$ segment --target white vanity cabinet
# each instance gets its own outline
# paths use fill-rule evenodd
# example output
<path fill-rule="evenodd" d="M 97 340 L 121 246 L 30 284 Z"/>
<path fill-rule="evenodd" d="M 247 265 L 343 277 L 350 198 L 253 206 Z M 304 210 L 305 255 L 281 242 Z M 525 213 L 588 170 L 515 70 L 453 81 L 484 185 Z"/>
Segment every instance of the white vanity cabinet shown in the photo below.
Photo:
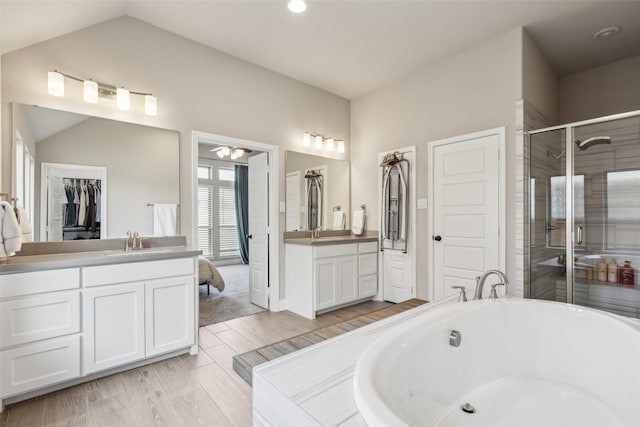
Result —
<path fill-rule="evenodd" d="M 24 392 L 77 377 L 80 373 L 80 268 L 71 268 L 47 271 L 7 274 L 1 276 L 0 295 L 0 398 Z"/>
<path fill-rule="evenodd" d="M 287 306 L 288 310 L 308 318 L 314 318 L 318 312 L 327 311 L 362 300 L 372 298 L 377 292 L 377 241 L 317 245 L 289 243 L 285 243 L 286 261 L 286 270 Z"/>
<path fill-rule="evenodd" d="M 21 400 L 22 394 L 30 392 L 41 393 L 58 388 L 71 381 L 82 381 L 82 377 L 92 378 L 121 369 L 132 363 L 143 363 L 187 351 L 196 352 L 196 331 L 197 257 L 189 256 L 132 262 L 120 262 L 116 255 L 111 263 L 27 272 L 0 273 L 0 410 L 5 402 Z M 127 256 L 144 257 L 135 253 Z"/>
<path fill-rule="evenodd" d="M 152 261 L 119 265 L 98 266 L 84 268 L 82 273 L 84 286 L 83 295 L 85 337 L 83 348 L 84 374 L 91 373 L 193 345 L 195 340 L 194 286 L 195 288 L 194 263 L 192 257 L 162 261 Z"/>

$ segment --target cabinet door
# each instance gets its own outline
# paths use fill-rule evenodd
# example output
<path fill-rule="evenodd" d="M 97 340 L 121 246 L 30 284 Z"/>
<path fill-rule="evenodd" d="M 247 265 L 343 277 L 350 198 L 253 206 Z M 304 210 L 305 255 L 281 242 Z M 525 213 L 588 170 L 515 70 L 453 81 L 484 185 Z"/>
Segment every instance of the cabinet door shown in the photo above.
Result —
<path fill-rule="evenodd" d="M 357 291 L 358 287 L 358 277 L 357 256 L 343 256 L 338 258 L 338 304 L 349 302 L 357 299 L 358 295 Z"/>
<path fill-rule="evenodd" d="M 358 294 L 359 298 L 364 298 L 374 296 L 377 292 L 377 284 L 378 278 L 377 274 L 374 274 L 366 276 L 361 276 L 359 279 L 359 285 Z"/>
<path fill-rule="evenodd" d="M 84 374 L 109 368 L 145 358 L 144 321 L 144 283 L 138 282 L 125 284 L 106 286 L 83 291 L 83 313 L 84 329 L 83 350 Z"/>
<path fill-rule="evenodd" d="M 148 357 L 193 345 L 195 341 L 195 324 L 194 295 L 196 285 L 194 275 L 149 281 L 145 283 L 145 316 L 146 338 L 146 356 Z"/>
<path fill-rule="evenodd" d="M 0 351 L 0 397 L 6 397 L 43 387 L 80 376 L 80 336 L 76 335 L 55 338 L 21 346 L 16 348 Z"/>
<path fill-rule="evenodd" d="M 316 297 L 315 310 L 317 311 L 336 305 L 338 300 L 338 292 L 337 288 L 338 284 L 338 263 L 337 258 L 323 258 L 314 260 L 315 275 Z"/>

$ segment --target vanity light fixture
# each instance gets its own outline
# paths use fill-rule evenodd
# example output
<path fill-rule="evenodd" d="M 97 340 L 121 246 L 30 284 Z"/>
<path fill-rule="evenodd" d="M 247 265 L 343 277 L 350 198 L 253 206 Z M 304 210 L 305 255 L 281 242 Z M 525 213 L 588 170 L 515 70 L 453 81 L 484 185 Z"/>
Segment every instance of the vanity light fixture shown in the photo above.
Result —
<path fill-rule="evenodd" d="M 304 147 L 311 147 L 311 142 L 313 137 L 314 144 L 314 148 L 318 150 L 322 150 L 326 146 L 326 150 L 330 152 L 334 152 L 337 148 L 338 153 L 345 153 L 345 142 L 342 140 L 338 140 L 331 137 L 325 137 L 321 135 L 313 134 L 309 132 L 305 132 L 303 135 L 302 142 Z"/>
<path fill-rule="evenodd" d="M 333 150 L 334 152 L 334 139 L 332 138 L 328 138 L 326 141 L 327 146 L 327 150 L 332 152 Z"/>
<path fill-rule="evenodd" d="M 119 109 L 130 110 L 130 94 L 144 96 L 145 104 L 145 113 L 148 115 L 157 115 L 157 98 L 150 93 L 141 92 L 128 90 L 124 88 L 116 88 L 115 86 L 91 80 L 86 80 L 55 70 L 48 72 L 48 93 L 54 96 L 64 96 L 64 77 L 83 83 L 83 99 L 89 103 L 98 103 L 99 96 L 108 97 L 116 96 L 116 104 Z"/>
<path fill-rule="evenodd" d="M 83 84 L 84 88 L 83 93 L 84 101 L 90 103 L 94 103 L 94 104 L 98 102 L 98 84 L 91 80 L 85 80 Z"/>
<path fill-rule="evenodd" d="M 294 13 L 301 13 L 305 11 L 307 6 L 304 0 L 290 0 L 287 5 L 289 10 Z"/>

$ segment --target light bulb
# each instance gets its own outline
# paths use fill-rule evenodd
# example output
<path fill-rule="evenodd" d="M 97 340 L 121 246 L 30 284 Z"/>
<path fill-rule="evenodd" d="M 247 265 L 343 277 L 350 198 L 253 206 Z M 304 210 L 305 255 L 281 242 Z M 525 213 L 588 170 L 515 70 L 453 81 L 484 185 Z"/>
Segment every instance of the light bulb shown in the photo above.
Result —
<path fill-rule="evenodd" d="M 155 116 L 157 113 L 157 99 L 155 96 L 151 95 L 145 95 L 145 114 Z"/>
<path fill-rule="evenodd" d="M 235 156 L 236 159 L 242 157 L 244 152 L 242 149 L 237 148 L 232 152 L 236 155 Z"/>
<path fill-rule="evenodd" d="M 225 157 L 225 155 L 222 150 L 221 150 L 217 151 L 217 153 L 218 157 L 223 158 Z"/>
<path fill-rule="evenodd" d="M 116 92 L 116 96 L 117 98 L 116 100 L 117 108 L 125 110 L 129 110 L 130 108 L 130 102 L 129 91 L 123 88 L 118 88 Z"/>
<path fill-rule="evenodd" d="M 83 91 L 83 95 L 84 101 L 90 103 L 94 103 L 94 104 L 98 102 L 98 85 L 96 82 L 89 80 L 85 80 L 83 83 L 84 90 Z"/>
<path fill-rule="evenodd" d="M 345 145 L 344 141 L 340 140 L 338 140 L 337 143 L 337 151 L 340 153 L 344 153 L 345 151 Z"/>
<path fill-rule="evenodd" d="M 332 138 L 328 138 L 327 141 L 327 150 L 330 151 L 334 151 L 334 139 Z"/>
<path fill-rule="evenodd" d="M 291 12 L 296 13 L 301 13 L 305 11 L 307 6 L 304 0 L 290 0 L 288 3 L 288 8 Z"/>
<path fill-rule="evenodd" d="M 307 132 L 305 132 L 303 136 L 303 146 L 306 147 L 310 147 L 311 145 L 311 135 Z"/>
<path fill-rule="evenodd" d="M 60 96 L 58 97 L 64 96 L 64 76 L 56 71 L 51 71 L 53 72 L 48 72 L 48 93 L 54 96 Z"/>
<path fill-rule="evenodd" d="M 322 149 L 323 144 L 323 140 L 322 136 L 319 136 L 319 135 L 315 137 L 315 148 L 318 149 Z"/>
<path fill-rule="evenodd" d="M 223 156 L 227 156 L 230 155 L 231 151 L 229 147 L 227 145 L 220 150 L 223 154 Z"/>

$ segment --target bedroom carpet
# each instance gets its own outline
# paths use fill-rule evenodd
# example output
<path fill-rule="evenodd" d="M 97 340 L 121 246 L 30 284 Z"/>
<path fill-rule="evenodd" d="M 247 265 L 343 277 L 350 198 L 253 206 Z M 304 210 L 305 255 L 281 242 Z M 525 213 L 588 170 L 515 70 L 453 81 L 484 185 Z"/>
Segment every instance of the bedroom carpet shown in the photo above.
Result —
<path fill-rule="evenodd" d="M 222 293 L 212 286 L 210 288 L 210 295 L 207 295 L 207 286 L 199 286 L 199 326 L 203 326 L 225 321 L 257 313 L 266 310 L 249 302 L 249 265 L 235 265 L 221 266 L 217 268 L 225 282 L 225 288 Z"/>

